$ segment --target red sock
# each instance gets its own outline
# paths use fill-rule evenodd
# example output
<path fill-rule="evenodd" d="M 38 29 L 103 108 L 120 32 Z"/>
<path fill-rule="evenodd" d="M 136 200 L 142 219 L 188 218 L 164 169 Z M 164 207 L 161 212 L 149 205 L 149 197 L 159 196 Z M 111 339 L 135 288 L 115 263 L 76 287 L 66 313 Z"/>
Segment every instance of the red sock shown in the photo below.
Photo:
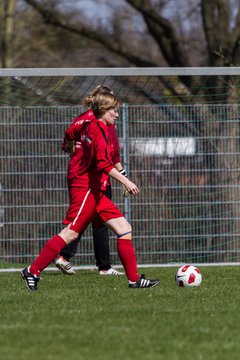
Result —
<path fill-rule="evenodd" d="M 48 241 L 44 246 L 38 257 L 37 257 L 33 263 L 30 267 L 30 271 L 31 273 L 36 275 L 40 275 L 41 271 L 45 269 L 54 259 L 60 252 L 62 249 L 66 244 L 66 242 L 58 235 L 56 235 Z"/>
<path fill-rule="evenodd" d="M 134 249 L 132 245 L 132 241 L 128 239 L 117 239 L 117 248 L 118 254 L 123 265 L 128 279 L 129 280 L 133 282 L 137 281 L 139 277 L 139 275 L 137 271 L 137 267 L 136 256 Z"/>

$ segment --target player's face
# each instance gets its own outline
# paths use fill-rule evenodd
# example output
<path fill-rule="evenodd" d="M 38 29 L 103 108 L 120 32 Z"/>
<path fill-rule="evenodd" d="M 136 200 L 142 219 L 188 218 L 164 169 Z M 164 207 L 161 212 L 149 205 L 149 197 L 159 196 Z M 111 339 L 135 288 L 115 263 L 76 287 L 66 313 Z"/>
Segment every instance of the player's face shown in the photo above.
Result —
<path fill-rule="evenodd" d="M 118 108 L 114 108 L 116 109 L 111 109 L 106 112 L 102 117 L 102 121 L 107 125 L 112 125 L 114 124 L 117 117 L 119 116 L 118 112 Z"/>

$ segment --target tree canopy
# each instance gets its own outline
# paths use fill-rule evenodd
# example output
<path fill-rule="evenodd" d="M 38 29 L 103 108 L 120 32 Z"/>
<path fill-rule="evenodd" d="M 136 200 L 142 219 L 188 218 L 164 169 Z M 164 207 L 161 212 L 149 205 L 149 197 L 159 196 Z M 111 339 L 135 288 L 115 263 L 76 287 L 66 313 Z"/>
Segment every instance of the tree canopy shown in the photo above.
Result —
<path fill-rule="evenodd" d="M 174 0 L 170 1 L 162 0 L 123 0 L 115 2 L 107 0 L 95 0 L 90 12 L 85 5 L 83 1 L 49 0 L 3 0 L 0 10 L 1 22 L 1 67 L 72 66 L 129 66 L 146 67 L 166 66 L 173 67 L 196 66 L 238 66 L 240 62 L 240 5 L 238 0 Z"/>

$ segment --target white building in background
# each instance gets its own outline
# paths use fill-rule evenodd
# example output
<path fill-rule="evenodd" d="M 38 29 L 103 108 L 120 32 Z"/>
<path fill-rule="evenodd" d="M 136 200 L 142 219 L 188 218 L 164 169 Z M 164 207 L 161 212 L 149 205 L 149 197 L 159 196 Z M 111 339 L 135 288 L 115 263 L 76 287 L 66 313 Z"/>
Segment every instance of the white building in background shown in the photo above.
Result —
<path fill-rule="evenodd" d="M 134 148 L 136 152 L 140 155 L 151 156 L 165 156 L 171 158 L 177 156 L 194 156 L 196 153 L 196 142 L 195 138 L 191 137 L 174 137 L 176 138 L 170 137 L 172 138 L 140 138 L 130 139 L 130 143 Z"/>

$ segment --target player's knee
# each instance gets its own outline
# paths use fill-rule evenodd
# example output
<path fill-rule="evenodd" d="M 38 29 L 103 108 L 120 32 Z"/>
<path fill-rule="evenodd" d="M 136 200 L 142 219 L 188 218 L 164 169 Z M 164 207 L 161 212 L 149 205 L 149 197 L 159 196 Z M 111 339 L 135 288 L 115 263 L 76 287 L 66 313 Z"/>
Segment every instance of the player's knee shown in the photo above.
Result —
<path fill-rule="evenodd" d="M 121 229 L 121 233 L 120 233 L 116 236 L 120 239 L 121 238 L 131 238 L 132 230 L 132 228 L 130 224 L 128 222 L 127 225 L 123 228 Z"/>
<path fill-rule="evenodd" d="M 79 233 L 75 232 L 73 229 L 72 231 L 68 225 L 67 227 L 62 230 L 59 234 L 59 236 L 61 236 L 67 244 L 71 243 L 72 242 L 78 238 Z"/>
<path fill-rule="evenodd" d="M 132 232 L 132 227 L 128 222 L 128 226 L 127 227 L 129 232 Z"/>
<path fill-rule="evenodd" d="M 131 232 L 132 231 L 132 227 L 127 221 L 123 224 L 122 224 L 121 228 L 122 232 Z"/>

